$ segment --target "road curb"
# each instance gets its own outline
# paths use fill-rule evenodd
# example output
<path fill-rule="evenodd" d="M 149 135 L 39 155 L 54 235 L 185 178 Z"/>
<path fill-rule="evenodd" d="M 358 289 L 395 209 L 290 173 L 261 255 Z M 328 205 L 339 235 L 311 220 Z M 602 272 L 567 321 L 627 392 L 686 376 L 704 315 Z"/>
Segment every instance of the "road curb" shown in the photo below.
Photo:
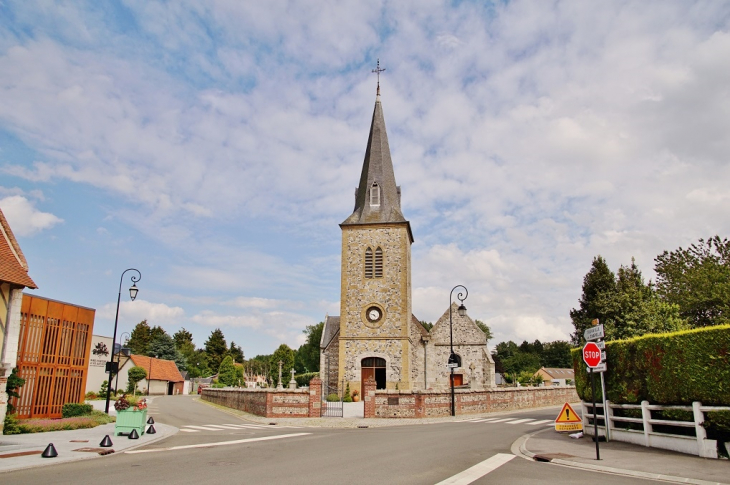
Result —
<path fill-rule="evenodd" d="M 624 476 L 634 478 L 647 479 L 672 483 L 683 483 L 697 485 L 728 485 L 721 482 L 714 482 L 696 479 L 666 475 L 623 469 L 601 465 L 596 465 L 578 462 L 570 460 L 557 458 L 548 460 L 539 460 L 547 463 L 601 473 Z M 553 430 L 545 429 L 530 434 L 524 435 L 517 439 L 511 446 L 511 452 L 517 456 L 532 461 L 539 461 L 534 458 L 538 456 L 527 449 L 527 443 L 534 435 Z"/>

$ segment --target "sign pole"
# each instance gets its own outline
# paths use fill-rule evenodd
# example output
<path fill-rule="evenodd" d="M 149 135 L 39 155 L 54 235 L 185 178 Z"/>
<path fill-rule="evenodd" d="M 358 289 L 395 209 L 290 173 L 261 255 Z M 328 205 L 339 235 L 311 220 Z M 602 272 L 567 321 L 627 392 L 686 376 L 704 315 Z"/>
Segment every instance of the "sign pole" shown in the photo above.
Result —
<path fill-rule="evenodd" d="M 591 380 L 592 398 L 594 426 L 594 437 L 596 449 L 596 460 L 600 460 L 599 441 L 598 437 L 597 416 L 596 404 L 595 389 L 595 381 L 593 367 L 590 371 Z"/>
<path fill-rule="evenodd" d="M 604 374 L 602 371 L 600 374 L 601 380 L 602 398 L 603 406 L 603 410 L 605 430 L 606 441 L 608 442 L 610 439 L 610 432 L 609 428 L 610 428 L 608 420 L 607 400 L 605 382 L 604 378 Z"/>

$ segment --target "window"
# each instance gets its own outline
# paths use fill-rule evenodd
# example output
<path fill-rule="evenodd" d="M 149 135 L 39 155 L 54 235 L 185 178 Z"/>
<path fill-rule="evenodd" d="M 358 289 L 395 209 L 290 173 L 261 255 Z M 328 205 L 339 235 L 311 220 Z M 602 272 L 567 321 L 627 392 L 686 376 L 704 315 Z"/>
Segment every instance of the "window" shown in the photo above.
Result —
<path fill-rule="evenodd" d="M 380 206 L 380 189 L 377 183 L 373 183 L 370 190 L 370 206 Z"/>
<path fill-rule="evenodd" d="M 379 246 L 373 254 L 372 248 L 368 247 L 365 252 L 365 279 L 379 278 L 383 278 L 383 250 Z"/>
<path fill-rule="evenodd" d="M 374 265 L 374 278 L 383 278 L 383 253 L 382 248 L 378 247 L 375 252 Z"/>

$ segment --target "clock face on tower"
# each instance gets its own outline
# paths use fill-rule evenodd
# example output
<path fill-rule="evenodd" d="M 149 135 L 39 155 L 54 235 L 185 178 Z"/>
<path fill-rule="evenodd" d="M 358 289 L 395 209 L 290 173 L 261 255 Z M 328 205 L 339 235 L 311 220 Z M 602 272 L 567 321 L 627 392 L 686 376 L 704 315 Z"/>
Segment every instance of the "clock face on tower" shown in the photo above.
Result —
<path fill-rule="evenodd" d="M 378 306 L 380 305 L 370 304 L 364 312 L 365 322 L 367 325 L 372 327 L 376 327 L 382 324 L 383 318 L 383 310 Z"/>

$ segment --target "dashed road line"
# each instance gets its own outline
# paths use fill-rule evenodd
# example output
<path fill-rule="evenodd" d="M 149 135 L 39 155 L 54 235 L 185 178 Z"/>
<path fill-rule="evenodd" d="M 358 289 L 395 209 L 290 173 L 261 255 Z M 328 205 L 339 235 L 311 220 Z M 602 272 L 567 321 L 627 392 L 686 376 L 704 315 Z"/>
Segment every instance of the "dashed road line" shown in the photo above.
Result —
<path fill-rule="evenodd" d="M 308 435 L 312 433 L 295 433 L 293 434 L 279 435 L 255 438 L 209 443 L 204 443 L 189 445 L 176 446 L 165 448 L 160 448 L 126 451 L 125 453 L 130 454 L 149 453 L 180 450 L 186 449 L 203 448 L 240 444 L 253 442 L 275 440 L 280 439 L 291 438 Z"/>
<path fill-rule="evenodd" d="M 500 454 L 495 455 L 490 458 L 479 463 L 478 464 L 440 482 L 435 485 L 467 485 L 475 481 L 513 459 L 516 455 L 508 454 Z"/>

